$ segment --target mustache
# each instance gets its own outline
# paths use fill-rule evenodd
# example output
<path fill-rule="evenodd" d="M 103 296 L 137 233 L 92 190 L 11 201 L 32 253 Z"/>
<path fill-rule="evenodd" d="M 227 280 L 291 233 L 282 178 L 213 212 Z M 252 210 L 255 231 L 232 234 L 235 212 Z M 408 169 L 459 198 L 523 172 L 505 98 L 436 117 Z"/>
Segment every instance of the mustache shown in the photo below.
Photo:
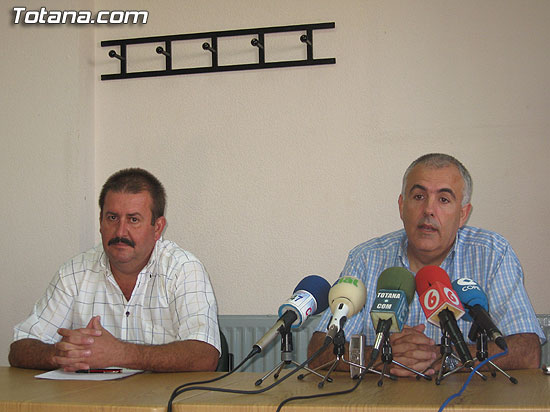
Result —
<path fill-rule="evenodd" d="M 123 243 L 133 248 L 135 248 L 135 242 L 129 239 L 121 237 L 116 237 L 109 240 L 108 245 L 109 246 L 119 243 Z"/>
<path fill-rule="evenodd" d="M 438 222 L 434 219 L 430 217 L 427 217 L 418 222 L 418 226 L 427 225 L 431 226 L 437 230 L 441 229 L 440 228 Z"/>

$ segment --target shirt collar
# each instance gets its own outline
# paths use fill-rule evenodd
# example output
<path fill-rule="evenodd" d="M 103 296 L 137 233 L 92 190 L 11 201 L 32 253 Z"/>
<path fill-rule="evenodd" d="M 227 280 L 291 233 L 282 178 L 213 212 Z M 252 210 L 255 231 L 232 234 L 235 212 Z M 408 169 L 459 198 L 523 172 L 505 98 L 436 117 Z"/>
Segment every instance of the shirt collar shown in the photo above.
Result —
<path fill-rule="evenodd" d="M 408 239 L 406 233 L 404 229 L 402 229 L 402 236 L 399 249 L 398 252 L 398 256 L 403 266 L 404 267 L 410 270 L 409 262 L 407 252 L 408 243 Z"/>
<path fill-rule="evenodd" d="M 453 261 L 457 252 L 457 244 L 462 242 L 462 238 L 461 234 L 462 228 L 459 228 L 456 235 L 455 240 L 449 252 L 440 265 L 442 268 L 449 267 Z M 408 243 L 408 239 L 406 233 L 403 228 L 403 233 L 398 252 L 398 256 L 401 261 L 402 265 L 406 268 L 410 270 L 409 262 L 407 253 Z"/>
<path fill-rule="evenodd" d="M 461 249 L 456 246 L 460 243 L 462 243 L 461 228 L 459 228 L 456 235 L 455 240 L 448 254 L 445 258 L 441 265 L 442 269 L 443 268 L 449 272 L 450 267 L 455 258 L 456 254 L 457 254 L 459 249 Z"/>
<path fill-rule="evenodd" d="M 153 251 L 147 264 L 141 272 L 150 272 L 152 267 L 155 265 L 158 259 L 159 254 L 160 244 L 163 240 L 162 235 L 156 242 Z"/>
<path fill-rule="evenodd" d="M 154 266 L 158 258 L 159 248 L 159 244 L 163 241 L 162 235 L 156 242 L 148 262 L 145 266 L 140 272 L 141 273 L 146 272 L 150 272 L 152 267 Z M 100 256 L 99 261 L 101 267 L 106 270 L 108 276 L 112 275 L 111 269 L 108 263 L 108 257 L 104 250 L 101 242 L 97 247 L 102 251 Z"/>

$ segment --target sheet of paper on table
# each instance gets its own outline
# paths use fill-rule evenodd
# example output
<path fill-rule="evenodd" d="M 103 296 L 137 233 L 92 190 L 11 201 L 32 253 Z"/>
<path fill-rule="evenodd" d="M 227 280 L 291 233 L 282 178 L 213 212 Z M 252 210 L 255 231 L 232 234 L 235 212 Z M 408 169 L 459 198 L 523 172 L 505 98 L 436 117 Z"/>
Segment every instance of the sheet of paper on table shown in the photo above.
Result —
<path fill-rule="evenodd" d="M 35 376 L 35 378 L 43 379 L 60 380 L 76 380 L 97 381 L 101 381 L 121 379 L 130 376 L 143 372 L 142 370 L 138 370 L 128 369 L 123 368 L 121 373 L 84 373 L 66 372 L 61 369 L 54 370 L 43 373 Z"/>

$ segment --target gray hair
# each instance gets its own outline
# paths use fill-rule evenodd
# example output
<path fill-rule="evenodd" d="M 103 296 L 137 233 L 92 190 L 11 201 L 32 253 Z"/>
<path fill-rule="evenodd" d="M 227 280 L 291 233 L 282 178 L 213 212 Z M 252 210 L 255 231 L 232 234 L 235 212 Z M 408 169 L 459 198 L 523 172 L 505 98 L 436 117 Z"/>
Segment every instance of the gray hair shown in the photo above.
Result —
<path fill-rule="evenodd" d="M 440 153 L 431 153 L 422 156 L 412 162 L 405 172 L 403 178 L 401 195 L 405 198 L 405 194 L 407 179 L 412 169 L 419 164 L 437 169 L 453 165 L 457 167 L 463 179 L 464 184 L 463 193 L 462 206 L 467 205 L 471 200 L 473 188 L 473 184 L 471 176 L 467 169 L 466 169 L 462 163 L 452 156 Z"/>

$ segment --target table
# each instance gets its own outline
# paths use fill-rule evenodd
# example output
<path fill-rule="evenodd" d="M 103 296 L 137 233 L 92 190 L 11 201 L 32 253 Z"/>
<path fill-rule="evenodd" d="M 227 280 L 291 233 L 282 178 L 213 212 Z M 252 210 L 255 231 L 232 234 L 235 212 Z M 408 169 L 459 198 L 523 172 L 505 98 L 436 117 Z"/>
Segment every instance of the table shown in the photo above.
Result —
<path fill-rule="evenodd" d="M 0 411 L 51 412 L 67 411 L 74 412 L 96 412 L 165 411 L 168 399 L 174 388 L 183 383 L 207 379 L 221 375 L 220 373 L 145 373 L 114 381 L 52 381 L 33 378 L 41 371 L 0 367 Z M 413 379 L 385 380 L 381 387 L 377 386 L 378 375 L 367 375 L 356 391 L 350 394 L 291 402 L 282 407 L 282 412 L 311 412 L 354 411 L 398 412 L 403 411 L 436 412 L 447 397 L 460 390 L 467 377 L 462 373 L 449 376 L 438 385 L 433 382 Z M 545 375 L 539 370 L 522 370 L 511 373 L 520 381 L 516 386 L 500 373 L 494 378 L 489 375 L 486 382 L 475 376 L 462 396 L 455 399 L 446 407 L 444 411 L 493 411 L 550 411 L 550 376 Z M 179 396 L 174 403 L 174 412 L 195 411 L 229 411 L 274 412 L 281 401 L 291 396 L 321 393 L 350 388 L 354 383 L 346 373 L 335 373 L 333 383 L 329 383 L 321 390 L 317 388 L 318 379 L 311 376 L 300 382 L 293 376 L 263 394 L 249 395 L 201 391 L 189 391 Z M 253 384 L 262 374 L 238 372 L 208 386 L 223 388 L 254 390 L 268 386 L 274 381 L 269 377 L 259 388 Z"/>

